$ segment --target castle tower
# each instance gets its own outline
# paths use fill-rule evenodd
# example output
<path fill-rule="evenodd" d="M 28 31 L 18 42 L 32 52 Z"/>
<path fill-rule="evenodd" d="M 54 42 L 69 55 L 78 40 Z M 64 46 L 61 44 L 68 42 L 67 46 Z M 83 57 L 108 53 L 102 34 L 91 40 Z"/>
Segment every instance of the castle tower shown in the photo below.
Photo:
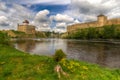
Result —
<path fill-rule="evenodd" d="M 35 34 L 35 26 L 34 25 L 30 25 L 28 20 L 24 20 L 23 23 L 24 24 L 19 25 L 18 23 L 18 31 L 21 31 L 26 33 L 27 34 Z"/>
<path fill-rule="evenodd" d="M 98 22 L 100 26 L 104 26 L 106 24 L 107 20 L 107 16 L 106 16 L 102 14 L 101 14 L 97 16 L 98 18 Z"/>

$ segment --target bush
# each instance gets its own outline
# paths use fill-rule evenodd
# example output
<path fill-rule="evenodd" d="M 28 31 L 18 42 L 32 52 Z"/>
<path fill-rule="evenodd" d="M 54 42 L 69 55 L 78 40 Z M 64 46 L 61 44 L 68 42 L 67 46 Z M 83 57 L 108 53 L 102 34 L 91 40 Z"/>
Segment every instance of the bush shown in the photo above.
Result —
<path fill-rule="evenodd" d="M 53 57 L 56 62 L 58 62 L 62 60 L 64 58 L 66 58 L 66 54 L 60 49 L 58 50 L 56 50 L 55 55 Z"/>
<path fill-rule="evenodd" d="M 10 38 L 8 37 L 7 33 L 1 32 L 0 33 L 0 44 L 9 45 Z"/>

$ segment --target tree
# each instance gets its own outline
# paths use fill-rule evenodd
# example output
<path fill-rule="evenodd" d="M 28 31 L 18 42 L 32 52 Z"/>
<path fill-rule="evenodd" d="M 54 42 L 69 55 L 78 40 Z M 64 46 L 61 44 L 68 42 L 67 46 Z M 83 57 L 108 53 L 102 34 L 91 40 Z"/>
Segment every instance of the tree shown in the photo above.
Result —
<path fill-rule="evenodd" d="M 1 32 L 0 30 L 0 44 L 2 44 L 9 45 L 9 41 L 10 39 L 7 34 L 8 33 Z"/>

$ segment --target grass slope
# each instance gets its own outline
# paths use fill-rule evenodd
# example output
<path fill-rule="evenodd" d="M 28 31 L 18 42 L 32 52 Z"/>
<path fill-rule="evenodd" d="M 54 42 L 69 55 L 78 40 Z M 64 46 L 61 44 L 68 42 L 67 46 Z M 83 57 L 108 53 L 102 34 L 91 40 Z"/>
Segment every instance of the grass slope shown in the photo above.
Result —
<path fill-rule="evenodd" d="M 54 58 L 44 56 L 30 55 L 26 53 L 19 51 L 11 47 L 3 45 L 0 45 L 0 80 L 116 80 L 120 80 L 120 70 L 113 70 L 107 69 L 100 67 L 97 65 L 72 60 L 68 60 L 64 59 L 60 62 L 58 63 L 62 66 L 63 70 L 70 76 L 67 76 L 61 75 L 61 78 L 59 79 L 57 74 L 54 70 L 54 67 L 58 64 L 52 59 Z"/>

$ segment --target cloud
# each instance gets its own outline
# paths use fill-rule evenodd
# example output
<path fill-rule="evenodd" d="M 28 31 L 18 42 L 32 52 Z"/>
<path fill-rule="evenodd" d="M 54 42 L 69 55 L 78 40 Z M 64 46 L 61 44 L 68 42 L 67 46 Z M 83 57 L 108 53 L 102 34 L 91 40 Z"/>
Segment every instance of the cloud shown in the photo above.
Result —
<path fill-rule="evenodd" d="M 75 18 L 77 18 L 83 21 L 91 21 L 95 20 L 97 15 L 102 14 L 104 14 L 108 16 L 108 17 L 115 18 L 113 17 L 117 16 L 117 18 L 120 13 L 120 8 L 119 4 L 120 6 L 120 1 L 118 0 L 106 0 L 108 1 L 104 0 L 72 0 L 70 7 L 71 7 L 71 10 L 67 11 L 69 12 L 66 11 L 67 14 Z M 113 12 L 117 12 L 117 14 L 114 14 L 113 16 Z"/>
<path fill-rule="evenodd" d="M 32 4 L 30 5 L 35 4 L 44 4 L 42 3 L 46 4 L 44 3 L 49 4 L 53 5 L 52 4 L 58 5 L 61 4 L 65 5 L 63 4 L 70 4 L 71 0 L 67 0 L 63 1 L 59 0 L 10 0 L 12 1 L 6 0 L 2 0 L 2 1 L 12 4 L 10 3 L 23 4 Z"/>
<path fill-rule="evenodd" d="M 3 16 L 0 16 L 0 26 L 3 27 L 9 26 L 9 22 L 7 17 Z"/>
<path fill-rule="evenodd" d="M 51 19 L 55 20 L 57 22 L 64 22 L 69 23 L 74 21 L 74 18 L 70 17 L 71 16 L 60 14 L 58 14 L 54 16 L 51 16 Z"/>
<path fill-rule="evenodd" d="M 56 32 L 57 32 L 61 33 L 66 32 L 66 27 L 69 25 L 74 23 L 76 19 L 73 18 L 65 14 L 58 14 L 50 16 L 50 20 L 55 22 L 55 27 L 52 29 Z M 77 21 L 78 21 L 78 20 L 77 19 Z"/>
<path fill-rule="evenodd" d="M 36 21 L 41 23 L 42 22 L 47 22 L 48 21 L 47 17 L 48 18 L 47 16 L 50 12 L 47 10 L 43 10 L 41 11 L 40 11 L 36 14 L 35 18 L 35 22 Z"/>
<path fill-rule="evenodd" d="M 64 22 L 62 23 L 57 23 L 56 26 L 57 27 L 59 28 L 67 26 L 66 25 L 66 23 Z"/>
<path fill-rule="evenodd" d="M 69 24 L 74 22 L 74 18 L 71 17 L 67 15 L 59 14 L 47 16 L 51 13 L 50 12 L 49 10 L 41 10 L 43 11 L 39 11 L 36 15 L 33 22 L 34 24 L 35 25 L 36 25 L 38 29 L 36 30 L 45 31 L 45 30 L 48 31 L 49 30 L 50 31 L 54 30 L 55 32 L 59 31 L 59 32 L 63 31 L 61 32 L 65 31 L 64 32 L 66 31 L 66 26 Z M 53 22 L 54 25 L 52 25 Z M 51 26 L 53 27 L 50 27 Z"/>
<path fill-rule="evenodd" d="M 3 11 L 7 9 L 7 6 L 6 8 L 5 3 L 1 2 L 0 5 L 0 11 Z"/>
<path fill-rule="evenodd" d="M 64 22 L 60 22 L 62 23 L 57 23 L 55 29 L 54 27 L 54 32 L 57 32 L 62 33 L 66 32 L 66 30 L 67 24 Z"/>
<path fill-rule="evenodd" d="M 26 0 L 25 3 L 34 4 L 45 3 L 53 5 L 54 3 L 54 5 L 58 5 L 63 4 L 63 5 L 68 4 L 70 4 L 71 0 L 67 0 L 63 1 L 59 0 L 28 0 L 30 1 Z"/>
<path fill-rule="evenodd" d="M 47 30 L 47 32 L 50 28 L 50 20 L 48 16 L 50 12 L 48 11 L 50 10 L 43 10 L 41 11 L 40 11 L 36 14 L 34 19 L 33 24 L 37 26 L 37 30 L 42 30 L 40 31 L 44 30 L 43 31 Z"/>
<path fill-rule="evenodd" d="M 17 29 L 17 23 L 22 23 L 22 21 L 26 19 L 30 21 L 32 21 L 34 14 L 33 12 L 26 8 L 18 4 L 11 4 L 7 5 L 9 4 L 2 2 L 0 4 L 1 4 L 0 7 L 0 16 L 2 16 L 1 20 L 3 17 L 3 21 L 0 22 L 1 24 L 0 28 L 1 27 L 2 27 L 6 26 L 6 30 L 7 28 L 12 29 Z"/>

